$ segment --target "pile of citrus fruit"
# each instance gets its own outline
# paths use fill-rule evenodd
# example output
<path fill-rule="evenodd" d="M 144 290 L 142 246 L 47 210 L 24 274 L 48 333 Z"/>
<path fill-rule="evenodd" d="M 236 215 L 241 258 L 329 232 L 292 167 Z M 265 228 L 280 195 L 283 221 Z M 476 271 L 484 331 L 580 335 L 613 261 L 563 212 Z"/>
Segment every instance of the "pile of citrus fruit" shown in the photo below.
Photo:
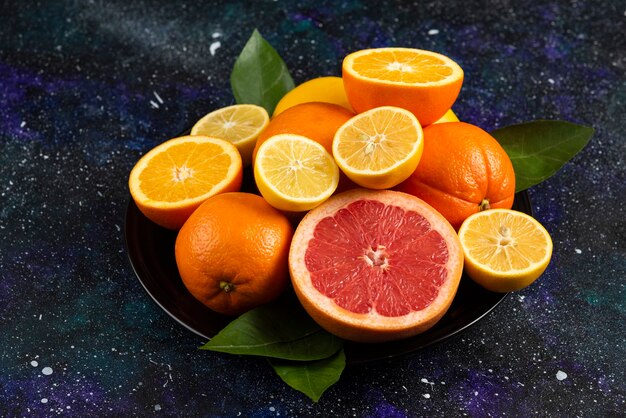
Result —
<path fill-rule="evenodd" d="M 250 104 L 233 105 L 209 113 L 195 124 L 190 135 L 169 140 L 143 155 L 131 172 L 128 186 L 135 202 L 144 215 L 162 227 L 179 230 L 174 251 L 182 282 L 195 297 L 211 309 L 226 315 L 237 315 L 275 299 L 291 285 L 306 311 L 323 327 L 338 336 L 354 341 L 375 342 L 409 337 L 429 329 L 446 313 L 456 293 L 463 272 L 488 290 L 506 292 L 524 288 L 542 274 L 551 259 L 552 243 L 548 232 L 531 216 L 512 210 L 515 190 L 515 174 L 509 157 L 496 140 L 479 127 L 459 121 L 451 109 L 463 84 L 463 69 L 450 58 L 433 52 L 406 48 L 365 49 L 348 55 L 343 62 L 342 77 L 321 77 L 303 83 L 281 98 L 271 118 L 264 108 Z M 252 175 L 259 194 L 239 192 L 244 174 Z"/>

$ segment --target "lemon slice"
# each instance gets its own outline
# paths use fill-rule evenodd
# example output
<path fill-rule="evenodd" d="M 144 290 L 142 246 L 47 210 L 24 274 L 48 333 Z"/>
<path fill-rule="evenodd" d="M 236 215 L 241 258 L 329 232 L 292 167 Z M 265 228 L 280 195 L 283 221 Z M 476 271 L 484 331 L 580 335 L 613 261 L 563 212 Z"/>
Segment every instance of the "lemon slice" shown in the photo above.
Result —
<path fill-rule="evenodd" d="M 319 143 L 306 137 L 292 134 L 280 134 L 272 137 L 267 140 L 259 147 L 254 164 L 254 175 L 257 186 L 263 197 L 274 207 L 281 210 L 299 212 L 312 209 L 330 197 L 337 187 L 339 179 L 339 170 L 332 157 Z"/>
<path fill-rule="evenodd" d="M 338 129 L 333 140 L 333 156 L 340 169 L 354 182 L 364 187 L 375 189 L 384 189 L 392 187 L 407 179 L 415 170 L 422 155 L 424 143 L 422 127 L 414 115 L 405 109 L 389 106 L 376 108 L 354 116 Z"/>
<path fill-rule="evenodd" d="M 550 261 L 553 247 L 551 237 L 547 231 L 540 223 L 530 216 L 521 212 L 507 209 L 491 209 L 473 214 L 464 221 L 458 232 L 464 252 L 466 273 L 477 283 L 489 290 L 497 292 L 507 292 L 521 289 L 531 284 L 544 272 Z"/>
<path fill-rule="evenodd" d="M 246 166 L 251 163 L 252 153 L 258 136 L 265 129 L 269 123 L 269 116 L 266 110 L 262 107 L 250 104 L 238 104 L 219 109 L 207 114 L 194 125 L 191 130 L 191 135 L 203 135 L 215 137 L 223 139 L 235 145 L 241 154 L 243 165 Z"/>

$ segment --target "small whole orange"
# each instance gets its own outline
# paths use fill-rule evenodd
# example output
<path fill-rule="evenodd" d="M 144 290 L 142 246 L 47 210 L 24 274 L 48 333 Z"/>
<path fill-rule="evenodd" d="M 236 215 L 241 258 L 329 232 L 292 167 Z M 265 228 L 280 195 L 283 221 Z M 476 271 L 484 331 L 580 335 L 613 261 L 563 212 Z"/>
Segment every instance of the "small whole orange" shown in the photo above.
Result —
<path fill-rule="evenodd" d="M 395 189 L 417 196 L 438 210 L 457 230 L 467 217 L 482 210 L 493 208 L 501 208 L 510 209 L 513 205 L 515 190 L 515 176 L 511 160 L 496 139 L 478 126 L 462 122 L 451 122 L 430 125 L 424 129 L 424 149 L 418 167 L 408 179 L 398 185 Z"/>
<path fill-rule="evenodd" d="M 275 299 L 283 292 L 289 282 L 288 255 L 293 229 L 285 215 L 271 206 L 260 196 L 248 193 L 233 192 L 216 195 L 204 202 L 188 219 L 178 233 L 175 246 L 175 258 L 182 281 L 192 295 L 213 311 L 226 315 L 238 315 Z"/>

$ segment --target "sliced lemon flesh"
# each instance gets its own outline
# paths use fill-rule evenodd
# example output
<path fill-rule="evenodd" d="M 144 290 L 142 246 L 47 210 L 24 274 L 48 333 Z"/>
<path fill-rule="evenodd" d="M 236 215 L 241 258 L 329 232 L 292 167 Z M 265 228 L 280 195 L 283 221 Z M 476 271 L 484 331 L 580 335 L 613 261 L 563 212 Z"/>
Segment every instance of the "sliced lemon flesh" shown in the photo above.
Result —
<path fill-rule="evenodd" d="M 466 272 L 476 282 L 489 290 L 500 292 L 507 292 L 522 289 L 536 280 L 546 269 L 551 259 L 553 244 L 550 235 L 540 223 L 530 216 L 524 213 L 507 209 L 491 209 L 474 214 L 467 218 L 459 229 L 459 235 L 464 251 Z"/>
<path fill-rule="evenodd" d="M 237 147 L 242 157 L 243 166 L 249 165 L 251 161 L 251 156 L 259 134 L 266 128 L 269 123 L 269 116 L 266 110 L 262 107 L 250 104 L 238 104 L 218 109 L 207 114 L 194 125 L 191 130 L 191 135 L 205 135 L 220 138 L 230 142 Z"/>
<path fill-rule="evenodd" d="M 255 161 L 254 170 L 254 175 L 257 186 L 265 199 L 273 206 L 281 210 L 298 212 L 312 209 L 330 197 L 337 187 L 339 179 L 339 170 L 332 157 L 319 143 L 303 136 L 288 134 L 280 134 L 270 138 L 259 147 Z"/>
<path fill-rule="evenodd" d="M 333 142 L 333 155 L 339 167 L 350 179 L 361 186 L 376 189 L 383 189 L 395 186 L 410 176 L 418 165 L 423 149 L 423 132 L 420 124 L 414 115 L 405 109 L 389 106 L 383 106 L 356 115 L 338 129 Z"/>

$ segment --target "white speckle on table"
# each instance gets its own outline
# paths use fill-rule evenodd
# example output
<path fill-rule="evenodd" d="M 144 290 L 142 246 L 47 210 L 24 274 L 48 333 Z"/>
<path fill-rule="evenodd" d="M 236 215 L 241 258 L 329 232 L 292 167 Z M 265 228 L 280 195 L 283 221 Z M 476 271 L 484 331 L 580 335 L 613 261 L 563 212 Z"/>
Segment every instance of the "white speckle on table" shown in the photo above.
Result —
<path fill-rule="evenodd" d="M 24 122 L 23 120 L 20 125 L 20 128 L 24 128 L 26 124 L 25 120 Z"/>
<path fill-rule="evenodd" d="M 161 409 L 161 408 L 160 404 L 156 404 L 155 406 L 154 404 L 154 410 L 156 411 L 160 411 Z"/>
<path fill-rule="evenodd" d="M 430 394 L 426 393 L 427 394 L 423 394 L 422 396 L 427 399 L 428 399 L 432 396 Z"/>
<path fill-rule="evenodd" d="M 548 83 L 553 84 L 556 82 L 551 78 L 548 78 Z"/>
<path fill-rule="evenodd" d="M 566 373 L 560 370 L 559 370 L 556 375 L 557 380 L 561 381 L 567 378 L 568 377 Z"/>
<path fill-rule="evenodd" d="M 153 108 L 159 108 L 159 105 L 155 102 L 151 100 L 150 99 L 150 103 Z"/>
<path fill-rule="evenodd" d="M 153 91 L 154 96 L 155 96 L 159 103 L 163 104 L 164 102 L 163 100 L 156 91 Z"/>
<path fill-rule="evenodd" d="M 428 31 L 428 35 L 435 35 L 439 34 L 439 30 L 437 29 L 431 29 Z"/>
<path fill-rule="evenodd" d="M 50 375 L 54 372 L 53 371 L 51 367 L 44 367 L 42 370 L 42 374 L 46 375 Z"/>
<path fill-rule="evenodd" d="M 42 403 L 44 404 L 48 402 L 48 399 L 46 398 L 42 398 L 41 400 L 41 404 Z"/>
<path fill-rule="evenodd" d="M 582 252 L 582 250 L 578 248 L 575 248 L 575 252 L 578 254 L 581 254 Z"/>
<path fill-rule="evenodd" d="M 276 408 L 275 410 L 275 407 L 271 406 L 270 408 L 269 406 L 269 410 L 272 412 L 275 412 Z"/>
<path fill-rule="evenodd" d="M 221 43 L 220 41 L 216 41 L 212 43 L 211 44 L 209 47 L 209 51 L 212 56 L 214 56 L 216 52 L 217 49 L 221 47 Z"/>
<path fill-rule="evenodd" d="M 38 362 L 34 360 L 32 361 L 30 362 L 32 363 L 30 363 L 32 367 L 36 367 L 38 366 Z"/>
<path fill-rule="evenodd" d="M 212 38 L 214 38 L 214 39 L 219 37 L 223 35 L 219 32 L 215 32 L 212 34 Z"/>

